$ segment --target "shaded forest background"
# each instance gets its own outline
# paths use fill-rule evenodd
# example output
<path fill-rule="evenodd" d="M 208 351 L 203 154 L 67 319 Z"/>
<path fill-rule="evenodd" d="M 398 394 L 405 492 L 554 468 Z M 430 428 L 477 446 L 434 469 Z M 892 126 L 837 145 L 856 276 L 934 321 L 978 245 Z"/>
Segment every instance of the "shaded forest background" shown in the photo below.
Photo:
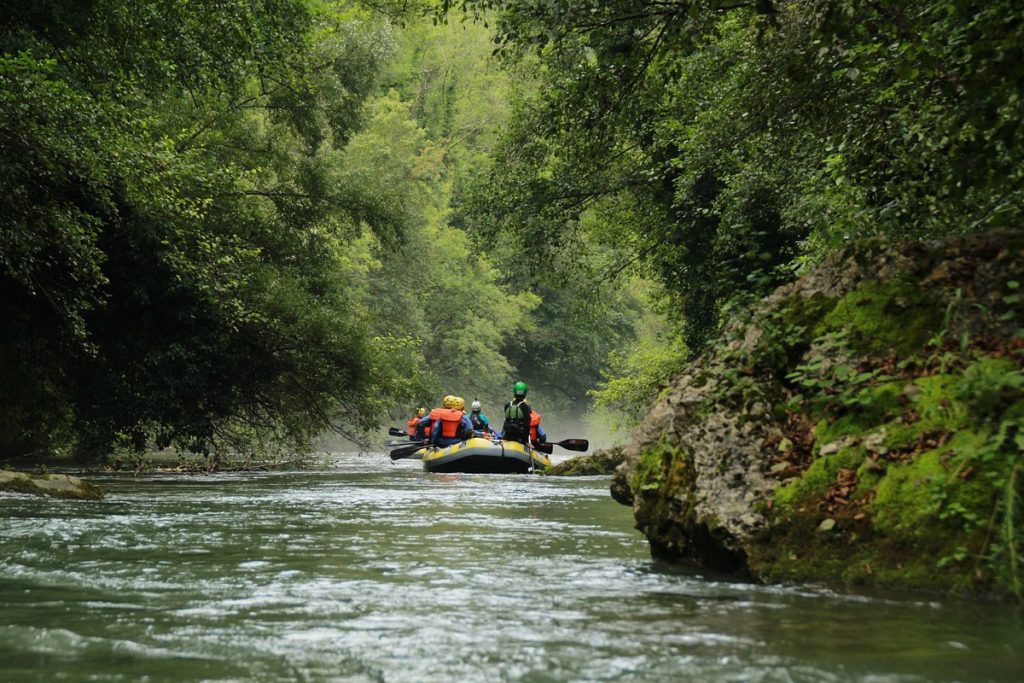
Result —
<path fill-rule="evenodd" d="M 113 451 L 172 446 L 199 452 L 301 450 L 327 428 L 356 440 L 449 392 L 483 399 L 493 415 L 513 379 L 525 379 L 549 422 L 631 426 L 671 374 L 700 352 L 724 319 L 849 241 L 875 236 L 916 240 L 1021 224 L 1024 8 L 1009 0 L 970 2 L 520 0 L 443 1 L 223 0 L 216 2 L 18 0 L 0 5 L 0 459 L 60 451 L 96 459 Z"/>

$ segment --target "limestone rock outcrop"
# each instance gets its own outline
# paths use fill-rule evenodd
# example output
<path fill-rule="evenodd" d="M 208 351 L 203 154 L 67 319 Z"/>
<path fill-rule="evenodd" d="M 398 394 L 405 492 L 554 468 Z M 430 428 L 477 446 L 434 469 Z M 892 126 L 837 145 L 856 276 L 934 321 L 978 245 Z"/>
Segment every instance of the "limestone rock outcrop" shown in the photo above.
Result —
<path fill-rule="evenodd" d="M 866 583 L 966 592 L 1021 593 L 1024 523 L 1024 233 L 1003 231 L 940 242 L 903 244 L 867 243 L 850 247 L 772 294 L 743 316 L 729 322 L 718 340 L 676 378 L 642 423 L 611 483 L 614 498 L 634 508 L 638 528 L 646 535 L 656 556 L 735 572 L 759 579 Z"/>
<path fill-rule="evenodd" d="M 559 476 L 587 476 L 610 475 L 623 461 L 625 457 L 624 450 L 621 445 L 597 451 L 591 454 L 574 457 L 552 466 L 545 471 L 544 475 Z"/>

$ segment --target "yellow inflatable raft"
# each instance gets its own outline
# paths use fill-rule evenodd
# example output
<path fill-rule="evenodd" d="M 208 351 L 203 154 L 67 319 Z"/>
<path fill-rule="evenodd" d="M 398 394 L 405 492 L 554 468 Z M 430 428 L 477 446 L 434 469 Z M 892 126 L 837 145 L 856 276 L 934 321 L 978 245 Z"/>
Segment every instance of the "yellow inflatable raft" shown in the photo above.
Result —
<path fill-rule="evenodd" d="M 523 474 L 532 472 L 539 468 L 551 466 L 551 462 L 546 455 L 515 441 L 493 440 L 483 438 L 473 438 L 442 449 L 422 449 L 412 457 L 422 457 L 424 469 L 428 472 L 443 473 L 490 473 Z"/>

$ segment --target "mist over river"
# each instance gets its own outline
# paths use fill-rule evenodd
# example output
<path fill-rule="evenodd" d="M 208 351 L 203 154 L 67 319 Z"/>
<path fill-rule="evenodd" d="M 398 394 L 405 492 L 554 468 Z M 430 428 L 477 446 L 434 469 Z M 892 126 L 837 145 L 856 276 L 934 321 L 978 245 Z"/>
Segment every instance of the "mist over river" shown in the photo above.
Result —
<path fill-rule="evenodd" d="M 820 588 L 752 585 L 651 561 L 646 541 L 633 527 L 632 512 L 609 499 L 607 478 L 424 474 L 418 461 L 392 462 L 379 455 L 338 455 L 333 465 L 317 471 L 92 478 L 109 492 L 103 502 L 67 502 L 18 495 L 0 498 L 0 681 L 372 681 L 421 683 L 435 681 L 1024 681 L 1024 626 L 1017 607 L 928 597 L 843 594 Z"/>

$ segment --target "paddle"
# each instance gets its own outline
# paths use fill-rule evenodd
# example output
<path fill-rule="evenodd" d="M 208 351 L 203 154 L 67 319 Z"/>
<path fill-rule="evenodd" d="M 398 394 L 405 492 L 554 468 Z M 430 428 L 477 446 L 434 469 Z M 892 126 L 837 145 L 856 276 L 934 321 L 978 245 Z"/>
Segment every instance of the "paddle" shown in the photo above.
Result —
<path fill-rule="evenodd" d="M 553 451 L 553 446 L 557 445 L 565 449 L 575 451 L 586 451 L 589 447 L 589 441 L 585 439 L 567 439 L 557 442 L 551 442 L 537 443 L 533 444 L 533 448 L 538 451 L 550 455 Z"/>
<path fill-rule="evenodd" d="M 406 458 L 412 455 L 427 445 L 427 442 L 418 442 L 410 445 L 397 448 L 391 451 L 389 455 L 392 460 L 396 460 Z"/>
<path fill-rule="evenodd" d="M 404 441 L 391 441 L 385 442 L 384 446 L 387 448 L 399 447 L 412 445 L 415 444 L 424 445 L 428 442 L 425 440 L 406 440 Z"/>
<path fill-rule="evenodd" d="M 395 427 L 388 428 L 388 436 L 404 437 L 409 437 L 407 430 L 403 430 Z"/>

